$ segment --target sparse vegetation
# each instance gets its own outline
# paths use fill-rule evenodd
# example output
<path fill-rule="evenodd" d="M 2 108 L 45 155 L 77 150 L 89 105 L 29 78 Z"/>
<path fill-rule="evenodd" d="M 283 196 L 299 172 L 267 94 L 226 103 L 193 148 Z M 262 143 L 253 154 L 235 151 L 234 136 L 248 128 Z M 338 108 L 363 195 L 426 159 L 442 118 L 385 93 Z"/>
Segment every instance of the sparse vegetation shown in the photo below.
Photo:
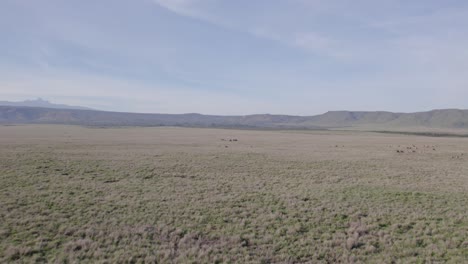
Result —
<path fill-rule="evenodd" d="M 3 126 L 0 130 L 0 262 L 25 262 L 232 263 L 333 263 L 337 262 L 402 263 L 462 263 L 468 260 L 468 155 L 468 138 L 439 138 L 356 132 L 292 132 L 242 131 L 218 129 L 162 128 L 119 128 L 97 129 L 61 126 Z"/>

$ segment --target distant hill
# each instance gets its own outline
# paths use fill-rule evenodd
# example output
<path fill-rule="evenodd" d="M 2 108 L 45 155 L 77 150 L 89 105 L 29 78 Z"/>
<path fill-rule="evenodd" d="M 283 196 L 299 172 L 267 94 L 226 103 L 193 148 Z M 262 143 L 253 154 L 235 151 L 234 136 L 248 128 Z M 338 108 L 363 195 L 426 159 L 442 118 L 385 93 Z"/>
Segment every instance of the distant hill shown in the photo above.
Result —
<path fill-rule="evenodd" d="M 425 112 L 409 113 L 398 113 L 375 111 L 377 112 L 332 111 L 321 115 L 310 117 L 308 123 L 323 127 L 334 128 L 364 128 L 382 130 L 406 130 L 430 129 L 434 130 L 441 129 L 468 129 L 468 110 L 450 109 L 444 109 L 440 110 L 434 110 Z"/>
<path fill-rule="evenodd" d="M 97 126 L 173 126 L 196 127 L 230 127 L 253 128 L 299 128 L 301 123 L 306 120 L 305 117 L 280 115 L 265 115 L 231 116 L 202 115 L 193 113 L 189 114 L 153 114 L 133 113 L 111 112 L 91 110 L 55 109 L 47 108 L 29 107 L 0 106 L 0 124 L 71 124 Z M 307 128 L 319 128 L 312 125 L 307 125 Z"/>
<path fill-rule="evenodd" d="M 73 106 L 62 104 L 55 104 L 43 99 L 39 98 L 35 99 L 37 100 L 28 100 L 17 102 L 4 101 L 0 101 L 0 106 L 14 106 L 35 107 L 49 108 L 58 109 L 66 109 L 85 110 L 93 110 L 93 109 L 85 107 L 77 106 Z"/>
<path fill-rule="evenodd" d="M 299 116 L 262 114 L 242 116 L 226 116 L 191 114 L 150 114 L 111 112 L 91 110 L 59 109 L 36 107 L 8 106 L 0 106 L 0 124 L 67 124 L 97 126 L 168 126 L 246 128 L 267 129 L 350 129 L 384 131 L 431 131 L 438 130 L 443 131 L 468 129 L 468 110 L 448 109 L 414 113 L 368 112 L 346 111 L 333 111 L 314 116 Z"/>

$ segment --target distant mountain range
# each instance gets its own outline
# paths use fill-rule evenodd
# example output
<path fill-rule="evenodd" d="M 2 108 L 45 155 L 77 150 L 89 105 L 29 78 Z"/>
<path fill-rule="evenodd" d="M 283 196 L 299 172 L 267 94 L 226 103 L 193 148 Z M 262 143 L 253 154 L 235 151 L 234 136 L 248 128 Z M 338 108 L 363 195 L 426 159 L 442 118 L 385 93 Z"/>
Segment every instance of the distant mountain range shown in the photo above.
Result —
<path fill-rule="evenodd" d="M 95 126 L 168 126 L 201 127 L 245 128 L 264 129 L 335 129 L 381 131 L 437 131 L 468 130 L 468 110 L 448 109 L 414 113 L 370 112 L 344 111 L 331 111 L 321 115 L 311 116 L 272 115 L 266 114 L 239 116 L 227 116 L 192 114 L 150 114 L 111 112 L 93 110 L 69 109 L 60 109 L 37 107 L 11 106 L 0 106 L 0 124 L 65 124 Z"/>
<path fill-rule="evenodd" d="M 55 104 L 41 98 L 38 98 L 34 100 L 28 100 L 17 102 L 4 101 L 0 101 L 0 106 L 14 106 L 35 107 L 50 108 L 57 109 L 65 109 L 86 110 L 93 110 L 93 109 L 85 107 L 77 106 L 73 106 L 62 104 Z"/>

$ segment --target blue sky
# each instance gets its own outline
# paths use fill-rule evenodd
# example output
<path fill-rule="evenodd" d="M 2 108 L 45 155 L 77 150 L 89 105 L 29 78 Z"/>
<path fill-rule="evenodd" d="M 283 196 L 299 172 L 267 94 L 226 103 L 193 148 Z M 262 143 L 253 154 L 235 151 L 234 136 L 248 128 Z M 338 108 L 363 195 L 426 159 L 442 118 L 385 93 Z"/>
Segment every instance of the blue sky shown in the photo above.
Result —
<path fill-rule="evenodd" d="M 333 110 L 382 110 L 403 112 L 422 111 L 439 108 L 468 108 L 468 0 L 438 0 L 239 0 L 235 1 L 209 0 L 1 0 L 0 5 L 0 100 L 21 100 L 41 97 L 55 102 L 86 106 L 106 110 L 142 112 L 225 114 L 229 115 L 261 113 L 311 115 Z"/>

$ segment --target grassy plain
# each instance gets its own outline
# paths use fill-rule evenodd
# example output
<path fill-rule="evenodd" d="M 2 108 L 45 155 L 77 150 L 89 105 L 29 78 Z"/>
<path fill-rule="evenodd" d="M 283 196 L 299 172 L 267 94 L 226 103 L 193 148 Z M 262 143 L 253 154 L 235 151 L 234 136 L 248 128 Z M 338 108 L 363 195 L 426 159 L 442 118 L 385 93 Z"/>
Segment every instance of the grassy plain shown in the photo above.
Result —
<path fill-rule="evenodd" d="M 468 138 L 439 138 L 405 135 L 358 132 L 256 131 L 178 128 L 88 128 L 73 126 L 0 126 L 0 262 L 203 263 L 440 263 L 460 263 L 468 261 Z"/>

